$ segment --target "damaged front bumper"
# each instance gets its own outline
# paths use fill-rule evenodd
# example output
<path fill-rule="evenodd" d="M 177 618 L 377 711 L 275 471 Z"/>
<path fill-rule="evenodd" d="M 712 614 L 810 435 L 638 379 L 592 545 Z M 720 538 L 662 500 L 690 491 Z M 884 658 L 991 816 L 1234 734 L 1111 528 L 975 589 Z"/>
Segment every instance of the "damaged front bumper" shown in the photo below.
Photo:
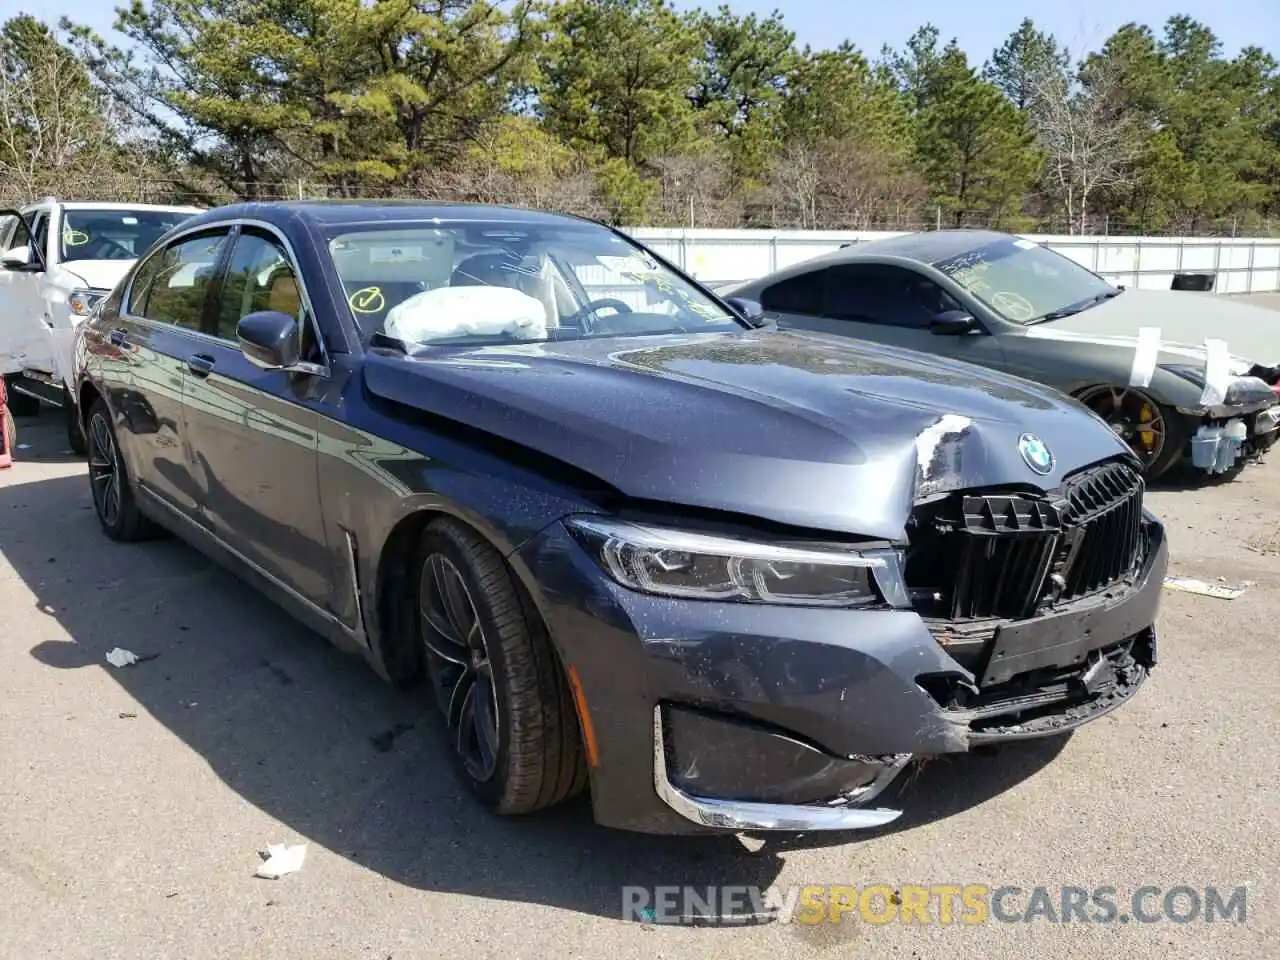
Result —
<path fill-rule="evenodd" d="M 1189 443 L 1189 456 L 1192 466 L 1213 475 L 1230 472 L 1242 463 L 1255 459 L 1270 449 L 1280 435 L 1280 396 L 1267 401 L 1245 406 L 1221 407 L 1208 410 L 1180 408 L 1179 412 L 1188 417 L 1195 429 Z"/>
<path fill-rule="evenodd" d="M 570 670 L 588 750 L 593 814 L 601 825 L 650 833 L 777 830 L 802 831 L 868 828 L 891 822 L 901 811 L 873 805 L 913 757 L 964 752 L 979 744 L 1051 735 L 1080 726 L 1116 708 L 1136 693 L 1156 659 L 1154 623 L 1168 554 L 1162 527 L 1149 513 L 1142 518 L 1146 547 L 1141 569 L 1124 587 L 994 628 L 985 665 L 949 651 L 915 610 L 804 608 L 659 598 L 615 585 L 558 523 L 520 549 L 514 558 L 542 593 L 536 600 L 566 669 Z"/>

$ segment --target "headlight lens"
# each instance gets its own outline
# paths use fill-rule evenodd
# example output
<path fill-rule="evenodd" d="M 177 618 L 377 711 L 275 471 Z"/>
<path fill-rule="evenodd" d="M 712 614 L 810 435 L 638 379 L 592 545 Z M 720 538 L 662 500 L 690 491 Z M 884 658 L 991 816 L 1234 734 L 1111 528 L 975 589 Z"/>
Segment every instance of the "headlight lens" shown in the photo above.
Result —
<path fill-rule="evenodd" d="M 89 316 L 95 306 L 107 296 L 109 291 L 86 289 L 78 289 L 71 292 L 68 297 L 68 302 L 73 316 L 85 317 Z"/>
<path fill-rule="evenodd" d="M 596 517 L 576 517 L 566 521 L 569 529 L 614 581 L 625 587 L 649 594 L 696 599 L 792 605 L 858 607 L 888 602 L 896 606 L 908 606 L 897 553 L 889 549 L 862 551 L 801 548 L 735 539 Z"/>

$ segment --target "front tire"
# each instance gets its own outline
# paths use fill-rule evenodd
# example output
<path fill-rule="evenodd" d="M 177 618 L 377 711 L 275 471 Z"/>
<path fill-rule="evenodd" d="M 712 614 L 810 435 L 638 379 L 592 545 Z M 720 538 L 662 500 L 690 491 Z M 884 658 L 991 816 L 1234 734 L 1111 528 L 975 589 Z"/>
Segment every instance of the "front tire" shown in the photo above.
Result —
<path fill-rule="evenodd" d="M 1142 461 L 1144 478 L 1149 482 L 1159 479 L 1183 458 L 1191 435 L 1185 417 L 1175 409 L 1159 403 L 1141 390 L 1130 387 L 1102 385 L 1082 390 L 1076 397 L 1105 421 Z"/>
<path fill-rule="evenodd" d="M 453 520 L 441 519 L 427 526 L 417 552 L 417 577 L 411 591 L 428 688 L 446 723 L 456 768 L 477 799 L 487 808 L 504 815 L 522 814 L 553 806 L 580 792 L 587 779 L 574 706 L 554 651 L 539 619 L 529 611 L 504 559 L 476 533 Z"/>
<path fill-rule="evenodd" d="M 101 526 L 108 537 L 120 543 L 148 539 L 155 532 L 152 523 L 139 511 L 127 469 L 120 453 L 110 412 L 104 401 L 98 398 L 91 406 L 87 422 L 89 474 L 95 510 Z"/>

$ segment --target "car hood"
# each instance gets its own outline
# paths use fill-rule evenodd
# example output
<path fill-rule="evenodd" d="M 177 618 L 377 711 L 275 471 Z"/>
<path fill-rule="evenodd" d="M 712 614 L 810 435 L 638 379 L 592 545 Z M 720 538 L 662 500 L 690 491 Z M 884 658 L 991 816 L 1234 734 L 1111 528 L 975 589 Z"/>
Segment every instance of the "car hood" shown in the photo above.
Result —
<path fill-rule="evenodd" d="M 72 279 L 75 284 L 95 289 L 111 290 L 122 280 L 136 261 L 112 259 L 114 260 L 72 260 L 59 265 L 61 271 Z"/>
<path fill-rule="evenodd" d="M 1154 290 L 1126 290 L 1118 296 L 1073 316 L 1029 327 L 1026 335 L 1034 338 L 1118 344 L 1136 346 L 1136 336 L 1140 327 L 1155 327 L 1160 329 L 1162 363 L 1193 363 L 1202 367 L 1205 361 L 1204 341 L 1206 337 L 1225 340 L 1231 356 L 1243 361 L 1271 366 L 1280 362 L 1280 312 L 1240 303 L 1222 295 Z"/>
<path fill-rule="evenodd" d="M 730 334 L 600 339 L 481 348 L 433 347 L 409 357 L 379 352 L 366 356 L 364 379 L 370 394 L 475 429 L 588 473 L 630 499 L 735 513 L 803 528 L 901 541 L 913 501 L 954 489 L 1009 484 L 1041 489 L 1056 487 L 1065 474 L 1096 460 L 1129 453 L 1123 442 L 1077 402 L 1021 379 L 904 350 L 788 332 L 757 331 Z M 1030 469 L 1019 450 L 1024 432 L 1040 437 L 1056 457 L 1043 477 Z"/>

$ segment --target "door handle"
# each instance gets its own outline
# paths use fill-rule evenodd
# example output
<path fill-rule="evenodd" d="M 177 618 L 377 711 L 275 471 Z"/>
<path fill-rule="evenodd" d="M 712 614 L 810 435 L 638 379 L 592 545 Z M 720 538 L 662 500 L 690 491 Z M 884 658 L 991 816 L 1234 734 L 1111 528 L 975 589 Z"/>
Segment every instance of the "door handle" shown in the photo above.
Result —
<path fill-rule="evenodd" d="M 127 343 L 127 329 L 123 328 L 119 328 L 111 331 L 109 335 L 109 340 L 112 345 L 118 347 L 124 347 Z"/>
<path fill-rule="evenodd" d="M 208 355 L 194 355 L 187 358 L 186 363 L 190 372 L 197 376 L 204 377 L 208 376 L 212 370 L 215 364 L 215 359 Z"/>

